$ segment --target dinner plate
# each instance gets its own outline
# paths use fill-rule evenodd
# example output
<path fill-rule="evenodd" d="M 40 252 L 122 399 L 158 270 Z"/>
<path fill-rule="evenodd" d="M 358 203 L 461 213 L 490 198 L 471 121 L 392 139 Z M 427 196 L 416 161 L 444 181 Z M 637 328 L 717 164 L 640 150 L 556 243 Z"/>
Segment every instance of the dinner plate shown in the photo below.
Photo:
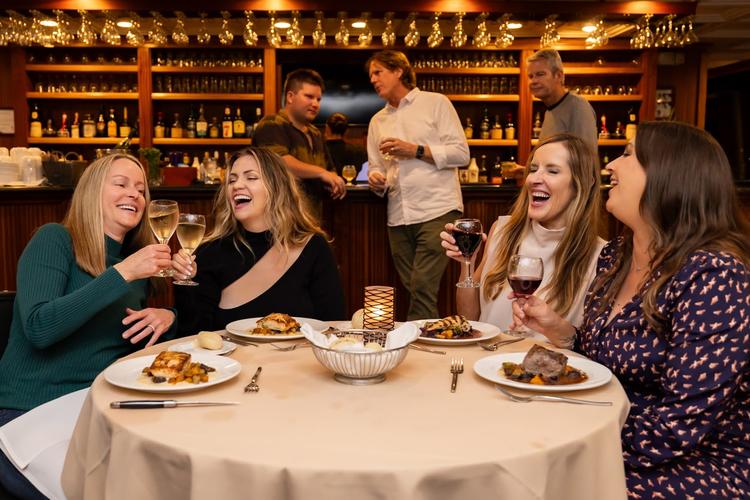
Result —
<path fill-rule="evenodd" d="M 239 345 L 230 341 L 224 340 L 220 349 L 208 349 L 198 346 L 197 338 L 190 341 L 174 344 L 169 346 L 168 350 L 173 351 L 185 352 L 192 354 L 201 353 L 206 354 L 221 355 L 233 352 Z"/>
<path fill-rule="evenodd" d="M 234 321 L 226 325 L 226 330 L 233 335 L 253 340 L 273 341 L 284 340 L 290 340 L 304 338 L 304 336 L 301 332 L 290 335 L 260 335 L 249 333 L 257 326 L 257 322 L 261 317 L 252 318 Z M 308 324 L 313 330 L 322 331 L 328 328 L 328 324 L 322 321 L 314 319 L 299 317 L 293 317 L 299 324 Z"/>
<path fill-rule="evenodd" d="M 218 356 L 213 354 L 196 353 L 191 355 L 191 361 L 202 363 L 217 370 L 209 374 L 208 382 L 195 384 L 186 382 L 181 382 L 174 384 L 165 383 L 155 384 L 147 376 L 142 373 L 142 369 L 151 365 L 156 355 L 148 355 L 116 362 L 104 370 L 104 377 L 109 383 L 122 388 L 146 392 L 173 393 L 193 391 L 216 385 L 231 379 L 239 374 L 242 366 L 237 361 L 230 358 Z"/>
<path fill-rule="evenodd" d="M 588 375 L 588 379 L 580 383 L 561 385 L 539 385 L 515 381 L 508 378 L 501 372 L 503 362 L 521 363 L 526 355 L 525 351 L 515 353 L 504 353 L 481 358 L 474 365 L 474 370 L 477 375 L 491 382 L 515 388 L 540 392 L 561 392 L 578 391 L 598 387 L 606 384 L 611 380 L 612 374 L 608 368 L 587 358 L 569 357 L 568 361 L 569 365 L 584 372 Z"/>
<path fill-rule="evenodd" d="M 442 339 L 426 337 L 420 335 L 417 340 L 426 343 L 440 345 L 463 345 L 477 343 L 477 342 L 490 339 L 498 335 L 501 331 L 499 327 L 486 323 L 468 320 L 474 330 L 478 330 L 481 334 L 481 336 L 475 338 L 457 339 Z M 432 319 L 414 321 L 420 328 L 427 322 L 438 321 L 433 319 Z"/>

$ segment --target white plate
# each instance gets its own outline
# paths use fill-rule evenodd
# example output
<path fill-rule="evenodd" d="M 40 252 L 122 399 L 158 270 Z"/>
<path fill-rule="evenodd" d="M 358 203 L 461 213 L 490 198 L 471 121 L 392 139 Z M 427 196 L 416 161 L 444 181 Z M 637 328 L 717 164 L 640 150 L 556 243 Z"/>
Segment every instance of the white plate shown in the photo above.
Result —
<path fill-rule="evenodd" d="M 261 317 L 252 318 L 234 321 L 226 325 L 226 330 L 230 333 L 236 336 L 253 340 L 276 341 L 281 340 L 290 340 L 304 338 L 304 336 L 301 332 L 297 334 L 289 335 L 256 335 L 249 332 L 257 326 L 257 322 Z M 320 320 L 298 317 L 293 318 L 302 325 L 306 323 L 315 330 L 322 331 L 328 328 L 328 324 Z"/>
<path fill-rule="evenodd" d="M 169 346 L 168 350 L 173 351 L 185 352 L 192 354 L 200 353 L 204 354 L 221 355 L 233 352 L 239 345 L 231 341 L 223 340 L 221 349 L 207 349 L 203 348 L 198 345 L 197 339 L 193 339 L 193 340 Z"/>
<path fill-rule="evenodd" d="M 209 382 L 195 384 L 184 382 L 173 384 L 166 383 L 155 384 L 146 376 L 142 374 L 143 368 L 150 366 L 156 355 L 150 355 L 124 360 L 109 366 L 103 373 L 105 380 L 116 386 L 128 389 L 147 392 L 170 393 L 193 391 L 216 385 L 231 379 L 239 374 L 242 366 L 235 360 L 210 354 L 196 353 L 191 355 L 191 361 L 200 362 L 217 370 L 209 374 Z"/>
<path fill-rule="evenodd" d="M 588 379 L 582 383 L 561 385 L 536 385 L 512 380 L 507 378 L 501 372 L 503 362 L 521 363 L 525 356 L 525 352 L 499 354 L 479 359 L 474 365 L 474 370 L 477 375 L 494 383 L 530 391 L 545 392 L 565 392 L 589 389 L 605 385 L 610 381 L 612 374 L 608 368 L 587 358 L 569 357 L 568 361 L 569 365 L 584 372 L 588 375 Z"/>
<path fill-rule="evenodd" d="M 473 329 L 477 330 L 481 333 L 480 337 L 464 339 L 443 339 L 424 337 L 420 335 L 417 340 L 424 343 L 440 345 L 463 345 L 477 343 L 477 342 L 490 339 L 498 335 L 501 331 L 499 327 L 486 323 L 468 320 Z M 427 322 L 438 321 L 433 319 L 414 321 L 420 328 Z"/>

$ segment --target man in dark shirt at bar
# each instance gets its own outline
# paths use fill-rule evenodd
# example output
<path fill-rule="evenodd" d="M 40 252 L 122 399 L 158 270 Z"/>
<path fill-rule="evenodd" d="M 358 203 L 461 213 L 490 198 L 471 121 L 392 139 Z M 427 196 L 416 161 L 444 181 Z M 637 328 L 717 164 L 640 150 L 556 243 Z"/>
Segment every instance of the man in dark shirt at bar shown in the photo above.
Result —
<path fill-rule="evenodd" d="M 253 145 L 265 147 L 281 156 L 291 173 L 303 181 L 303 186 L 317 213 L 320 214 L 320 203 L 323 188 L 329 191 L 332 198 L 337 199 L 343 198 L 346 194 L 345 181 L 333 171 L 329 170 L 334 168 L 321 133 L 312 123 L 319 113 L 324 84 L 322 78 L 316 71 L 309 69 L 298 69 L 288 74 L 284 85 L 285 105 L 277 114 L 264 117 L 259 123 L 254 135 Z"/>

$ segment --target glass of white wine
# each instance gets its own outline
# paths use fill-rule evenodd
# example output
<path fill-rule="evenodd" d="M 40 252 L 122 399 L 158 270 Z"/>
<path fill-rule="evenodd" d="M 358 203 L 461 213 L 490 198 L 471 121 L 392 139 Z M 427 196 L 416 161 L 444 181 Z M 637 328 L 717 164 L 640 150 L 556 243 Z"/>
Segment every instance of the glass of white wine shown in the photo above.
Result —
<path fill-rule="evenodd" d="M 352 185 L 352 181 L 357 177 L 357 171 L 355 165 L 344 165 L 342 169 L 342 176 L 346 181 L 346 185 Z"/>
<path fill-rule="evenodd" d="M 182 248 L 191 256 L 202 240 L 205 232 L 206 223 L 204 215 L 194 214 L 179 214 L 178 225 L 176 231 L 178 239 Z M 187 279 L 174 281 L 173 285 L 195 286 L 199 284 L 188 277 Z"/>
<path fill-rule="evenodd" d="M 152 230 L 157 239 L 160 244 L 167 244 L 169 240 L 177 228 L 179 215 L 179 210 L 177 202 L 172 200 L 152 200 L 149 205 L 148 210 L 149 223 Z M 158 277 L 172 277 L 172 269 L 160 270 L 156 275 Z"/>

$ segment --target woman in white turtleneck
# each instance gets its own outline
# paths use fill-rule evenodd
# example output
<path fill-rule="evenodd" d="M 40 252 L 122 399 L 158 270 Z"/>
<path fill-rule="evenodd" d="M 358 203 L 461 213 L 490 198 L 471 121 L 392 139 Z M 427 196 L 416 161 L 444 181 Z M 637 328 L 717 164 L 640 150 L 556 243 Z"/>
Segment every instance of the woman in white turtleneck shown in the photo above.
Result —
<path fill-rule="evenodd" d="M 605 242 L 597 236 L 600 210 L 599 177 L 599 164 L 595 154 L 580 138 L 567 134 L 559 134 L 541 141 L 534 150 L 528 165 L 526 180 L 509 216 L 501 216 L 492 226 L 487 239 L 487 248 L 473 276 L 481 283 L 479 288 L 457 288 L 457 312 L 470 319 L 493 324 L 505 329 L 512 323 L 511 290 L 507 280 L 508 265 L 512 255 L 517 254 L 543 258 L 544 278 L 536 294 L 544 298 L 560 314 L 576 325 L 581 324 L 584 297 L 595 273 L 596 260 Z M 463 261 L 451 233 L 453 227 L 449 224 L 441 234 L 442 244 L 448 256 L 458 261 Z M 461 279 L 465 278 L 463 266 Z"/>

